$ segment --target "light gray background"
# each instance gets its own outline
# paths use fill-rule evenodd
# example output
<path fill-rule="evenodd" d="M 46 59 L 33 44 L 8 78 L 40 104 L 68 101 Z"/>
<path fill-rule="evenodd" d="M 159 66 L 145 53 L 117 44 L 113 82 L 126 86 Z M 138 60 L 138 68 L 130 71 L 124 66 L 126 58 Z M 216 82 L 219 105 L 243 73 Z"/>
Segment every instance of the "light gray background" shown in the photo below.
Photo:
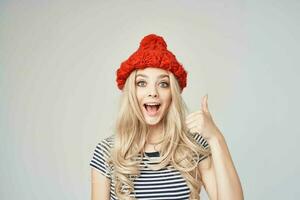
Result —
<path fill-rule="evenodd" d="M 209 106 L 215 120 L 225 137 L 243 186 L 245 199 L 295 199 L 299 198 L 299 129 L 299 59 L 299 1 L 203 1 L 99 1 L 61 1 L 57 0 L 15 1 L 0 2 L 0 145 L 1 155 L 0 178 L 1 182 L 0 199 L 47 200 L 57 199 L 72 200 L 90 199 L 90 171 L 89 162 L 97 142 L 110 135 L 115 120 L 120 93 L 115 84 L 115 70 L 119 67 L 120 63 L 136 50 L 142 37 L 153 32 L 164 37 L 169 48 L 188 71 L 188 87 L 183 91 L 183 96 L 191 111 L 199 110 L 201 97 L 207 93 Z M 203 199 L 207 199 L 203 189 Z"/>

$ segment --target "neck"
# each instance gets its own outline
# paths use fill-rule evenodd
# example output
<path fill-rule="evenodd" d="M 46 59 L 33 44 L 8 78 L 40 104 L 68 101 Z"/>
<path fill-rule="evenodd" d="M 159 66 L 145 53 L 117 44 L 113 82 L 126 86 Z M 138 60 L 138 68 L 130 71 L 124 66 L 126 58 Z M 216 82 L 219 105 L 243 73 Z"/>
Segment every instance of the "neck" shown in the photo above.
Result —
<path fill-rule="evenodd" d="M 149 129 L 150 127 L 149 134 L 147 140 L 148 143 L 155 143 L 159 142 L 162 138 L 163 130 L 163 125 L 162 123 L 158 123 L 158 124 L 150 126 Z"/>

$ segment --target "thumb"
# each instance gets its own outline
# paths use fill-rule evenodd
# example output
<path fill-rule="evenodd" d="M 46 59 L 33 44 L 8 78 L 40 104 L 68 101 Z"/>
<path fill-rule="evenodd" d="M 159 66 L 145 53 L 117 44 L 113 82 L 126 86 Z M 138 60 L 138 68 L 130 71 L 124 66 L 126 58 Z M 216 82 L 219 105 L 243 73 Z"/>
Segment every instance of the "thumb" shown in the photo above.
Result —
<path fill-rule="evenodd" d="M 209 112 L 208 105 L 208 101 L 207 103 L 208 98 L 208 94 L 206 94 L 206 95 L 202 97 L 201 107 L 204 112 Z"/>

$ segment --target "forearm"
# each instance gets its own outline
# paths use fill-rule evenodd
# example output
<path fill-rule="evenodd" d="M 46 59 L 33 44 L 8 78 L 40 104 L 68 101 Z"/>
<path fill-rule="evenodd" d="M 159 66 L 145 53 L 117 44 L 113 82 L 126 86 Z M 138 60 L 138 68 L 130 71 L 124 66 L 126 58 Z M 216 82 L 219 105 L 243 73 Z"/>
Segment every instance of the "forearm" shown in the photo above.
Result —
<path fill-rule="evenodd" d="M 241 184 L 236 170 L 226 143 L 225 139 L 220 131 L 217 132 L 216 136 L 208 140 L 211 149 L 212 155 L 212 159 L 214 164 L 216 177 L 217 186 L 218 200 L 244 200 Z"/>

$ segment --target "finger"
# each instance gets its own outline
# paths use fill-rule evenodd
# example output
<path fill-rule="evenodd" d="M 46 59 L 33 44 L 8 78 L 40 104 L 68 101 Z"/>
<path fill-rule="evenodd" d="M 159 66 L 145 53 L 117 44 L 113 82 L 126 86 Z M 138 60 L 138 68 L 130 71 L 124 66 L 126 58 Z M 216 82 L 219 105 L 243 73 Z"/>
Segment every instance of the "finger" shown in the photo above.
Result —
<path fill-rule="evenodd" d="M 200 132 L 195 129 L 190 129 L 189 132 L 192 133 L 197 133 Z"/>
<path fill-rule="evenodd" d="M 188 123 L 192 122 L 193 121 L 197 121 L 202 119 L 202 117 L 203 119 L 202 114 L 199 113 L 198 115 L 195 115 L 188 118 L 186 118 L 185 122 Z"/>
<path fill-rule="evenodd" d="M 193 126 L 189 128 L 189 132 L 194 133 L 201 133 L 202 132 L 202 128 L 200 126 L 196 125 L 194 126 Z"/>
<path fill-rule="evenodd" d="M 186 121 L 186 126 L 190 128 L 191 127 L 196 126 L 200 125 L 198 126 L 202 126 L 203 122 L 200 118 L 200 121 L 199 119 L 195 119 L 195 120 L 187 122 Z"/>
<path fill-rule="evenodd" d="M 193 118 L 193 117 L 203 113 L 203 111 L 202 110 L 198 110 L 198 111 L 191 113 L 186 116 L 186 119 Z"/>
<path fill-rule="evenodd" d="M 208 94 L 207 94 L 202 98 L 201 107 L 204 112 L 209 112 L 208 105 L 208 101 L 207 103 L 208 99 Z"/>

